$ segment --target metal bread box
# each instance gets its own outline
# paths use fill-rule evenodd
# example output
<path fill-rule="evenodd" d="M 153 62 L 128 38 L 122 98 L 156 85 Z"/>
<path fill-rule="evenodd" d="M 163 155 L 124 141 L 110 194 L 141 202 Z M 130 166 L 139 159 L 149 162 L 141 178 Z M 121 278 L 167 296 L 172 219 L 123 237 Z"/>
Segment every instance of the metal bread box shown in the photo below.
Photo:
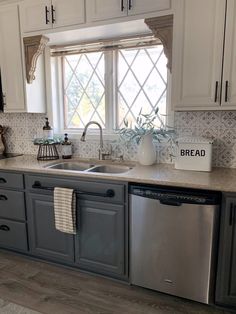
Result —
<path fill-rule="evenodd" d="M 188 170 L 203 171 L 208 171 L 208 172 L 212 170 L 212 147 L 213 141 L 205 138 L 191 138 L 179 138 L 177 141 L 177 149 L 175 161 L 175 168 L 178 169 Z"/>

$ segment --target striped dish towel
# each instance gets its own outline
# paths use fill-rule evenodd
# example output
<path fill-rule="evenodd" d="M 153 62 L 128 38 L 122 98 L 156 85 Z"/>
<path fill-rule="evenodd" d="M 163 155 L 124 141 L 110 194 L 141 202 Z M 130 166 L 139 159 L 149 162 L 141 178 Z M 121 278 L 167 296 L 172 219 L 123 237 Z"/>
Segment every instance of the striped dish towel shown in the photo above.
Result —
<path fill-rule="evenodd" d="M 56 229 L 62 232 L 72 234 L 76 234 L 76 195 L 73 189 L 64 188 L 60 188 L 56 187 L 55 189 L 54 187 L 54 205 L 55 225 Z"/>

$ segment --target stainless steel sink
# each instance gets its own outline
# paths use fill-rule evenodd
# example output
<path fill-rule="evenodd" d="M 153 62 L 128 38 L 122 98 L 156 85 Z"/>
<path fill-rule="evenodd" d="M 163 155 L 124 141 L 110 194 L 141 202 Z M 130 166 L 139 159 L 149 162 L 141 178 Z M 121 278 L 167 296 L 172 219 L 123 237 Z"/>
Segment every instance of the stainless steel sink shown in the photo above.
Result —
<path fill-rule="evenodd" d="M 61 162 L 59 163 L 47 166 L 46 168 L 54 169 L 74 171 L 84 171 L 90 168 L 94 167 L 94 165 L 92 164 L 80 162 Z"/>
<path fill-rule="evenodd" d="M 76 161 L 70 162 L 58 162 L 58 163 L 46 166 L 47 169 L 55 169 L 69 171 L 82 171 L 87 172 L 102 173 L 106 173 L 115 174 L 124 173 L 132 169 L 132 167 L 121 165 L 102 165 L 104 164 L 99 165 L 95 165 L 90 163 Z"/>
<path fill-rule="evenodd" d="M 127 172 L 132 169 L 132 167 L 119 165 L 98 165 L 90 169 L 88 169 L 88 172 L 105 173 L 116 174 L 123 173 Z"/>

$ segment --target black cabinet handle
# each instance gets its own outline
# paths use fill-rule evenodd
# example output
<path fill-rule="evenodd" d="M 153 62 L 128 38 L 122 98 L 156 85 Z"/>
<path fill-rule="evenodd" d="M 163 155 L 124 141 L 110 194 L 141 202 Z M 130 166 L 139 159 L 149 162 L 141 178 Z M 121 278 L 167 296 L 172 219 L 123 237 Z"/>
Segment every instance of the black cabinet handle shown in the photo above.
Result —
<path fill-rule="evenodd" d="M 128 5 L 128 9 L 131 10 L 132 8 L 132 0 L 129 0 Z"/>
<path fill-rule="evenodd" d="M 45 16 L 46 24 L 49 24 L 50 22 L 50 21 L 48 17 L 49 11 L 47 6 L 45 6 Z"/>
<path fill-rule="evenodd" d="M 124 9 L 124 0 L 121 0 L 121 10 L 123 13 Z"/>
<path fill-rule="evenodd" d="M 0 195 L 0 201 L 7 201 L 8 200 L 7 196 L 3 195 Z"/>
<path fill-rule="evenodd" d="M 3 184 L 8 182 L 4 179 L 4 178 L 0 178 L 0 183 L 2 183 Z"/>
<path fill-rule="evenodd" d="M 215 96 L 214 101 L 217 102 L 218 94 L 218 87 L 219 83 L 220 82 L 216 81 L 215 88 Z"/>
<path fill-rule="evenodd" d="M 1 231 L 10 231 L 10 227 L 9 227 L 6 225 L 1 225 L 0 228 Z"/>
<path fill-rule="evenodd" d="M 230 82 L 226 81 L 225 84 L 225 102 L 228 102 L 228 89 L 229 85 L 228 87 L 229 84 L 228 83 Z"/>
<path fill-rule="evenodd" d="M 85 195 L 95 196 L 102 197 L 106 197 L 111 198 L 115 196 L 115 191 L 111 189 L 108 189 L 105 193 L 89 192 L 76 189 L 74 189 L 74 191 L 76 194 Z M 54 191 L 54 187 L 49 187 L 41 185 L 42 184 L 38 181 L 35 181 L 33 185 L 32 186 L 33 189 L 39 189 L 49 191 Z"/>
<path fill-rule="evenodd" d="M 52 23 L 54 24 L 56 20 L 55 17 L 55 10 L 53 5 L 51 5 L 51 11 Z"/>

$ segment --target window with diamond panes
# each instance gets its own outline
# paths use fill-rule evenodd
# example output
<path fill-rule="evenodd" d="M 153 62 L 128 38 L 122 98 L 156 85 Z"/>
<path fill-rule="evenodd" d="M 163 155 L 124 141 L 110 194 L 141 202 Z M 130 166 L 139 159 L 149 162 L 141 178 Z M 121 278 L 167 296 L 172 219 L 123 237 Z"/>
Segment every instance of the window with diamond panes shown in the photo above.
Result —
<path fill-rule="evenodd" d="M 123 127 L 124 119 L 128 122 L 131 127 L 135 124 L 135 121 L 141 110 L 143 114 L 149 114 L 154 113 L 157 107 L 159 107 L 159 113 L 165 117 L 166 113 L 166 102 L 167 80 L 167 60 L 164 53 L 162 44 L 157 46 L 147 47 L 146 48 L 121 50 L 118 51 L 118 83 L 117 90 L 118 94 L 117 97 L 118 101 L 117 108 L 118 113 L 117 116 L 117 128 Z"/>
<path fill-rule="evenodd" d="M 124 120 L 128 121 L 130 127 L 134 126 L 137 117 L 141 109 L 143 114 L 148 114 L 153 113 L 159 106 L 159 113 L 165 117 L 166 113 L 167 71 L 166 66 L 167 62 L 162 45 L 155 45 L 142 48 L 122 49 L 117 50 L 112 53 L 108 52 L 99 52 L 79 53 L 62 57 L 62 74 L 64 105 L 64 129 L 83 129 L 88 122 L 93 120 L 101 124 L 102 128 L 109 131 L 123 127 Z M 94 124 L 90 128 L 97 128 Z"/>
<path fill-rule="evenodd" d="M 93 120 L 99 122 L 104 129 L 105 127 L 105 80 L 104 82 L 105 71 L 104 52 L 93 52 L 92 53 L 69 55 L 62 58 L 63 66 L 63 78 L 64 100 L 64 124 L 65 129 L 82 129 L 89 121 Z M 97 128 L 97 127 L 92 125 L 91 127 Z"/>

